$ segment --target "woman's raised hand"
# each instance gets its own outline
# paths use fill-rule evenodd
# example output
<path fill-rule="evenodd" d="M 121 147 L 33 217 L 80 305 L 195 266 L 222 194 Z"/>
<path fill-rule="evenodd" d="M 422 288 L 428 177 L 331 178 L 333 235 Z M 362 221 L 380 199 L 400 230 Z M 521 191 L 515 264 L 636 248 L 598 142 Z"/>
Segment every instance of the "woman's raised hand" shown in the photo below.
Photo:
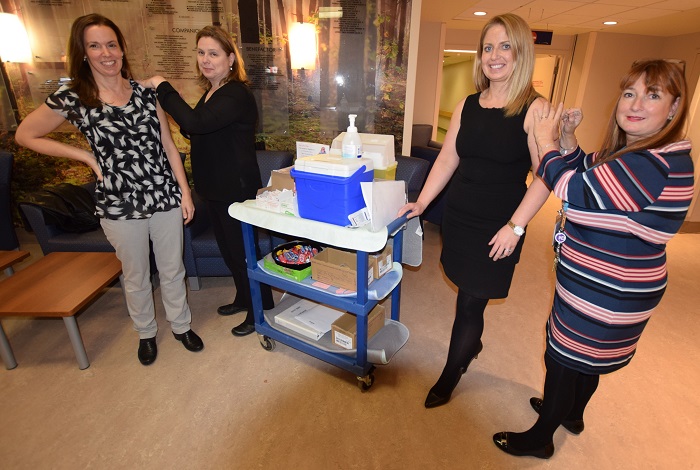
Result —
<path fill-rule="evenodd" d="M 558 138 L 560 121 L 563 113 L 563 103 L 560 103 L 555 109 L 548 102 L 543 105 L 541 110 L 533 110 L 534 120 L 533 133 L 538 147 L 540 151 L 540 156 L 555 148 L 554 141 Z"/>
<path fill-rule="evenodd" d="M 569 108 L 564 111 L 561 117 L 561 131 L 562 135 L 569 135 L 574 134 L 575 130 L 580 124 L 582 121 L 583 117 L 581 109 L 577 108 Z"/>

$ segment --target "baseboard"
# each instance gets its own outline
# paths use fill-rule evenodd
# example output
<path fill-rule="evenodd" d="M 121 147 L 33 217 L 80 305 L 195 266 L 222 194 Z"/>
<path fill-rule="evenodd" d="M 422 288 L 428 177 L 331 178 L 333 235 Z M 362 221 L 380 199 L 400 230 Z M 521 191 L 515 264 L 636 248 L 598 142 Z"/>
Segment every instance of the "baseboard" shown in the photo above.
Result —
<path fill-rule="evenodd" d="M 700 222 L 684 222 L 681 227 L 679 231 L 679 233 L 700 233 Z"/>

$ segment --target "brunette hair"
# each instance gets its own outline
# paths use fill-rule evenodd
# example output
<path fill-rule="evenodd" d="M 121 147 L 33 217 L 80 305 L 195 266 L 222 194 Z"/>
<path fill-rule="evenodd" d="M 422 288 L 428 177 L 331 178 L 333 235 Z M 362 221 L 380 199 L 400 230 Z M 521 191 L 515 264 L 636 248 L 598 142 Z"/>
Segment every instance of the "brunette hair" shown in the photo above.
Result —
<path fill-rule="evenodd" d="M 86 54 L 84 35 L 87 28 L 93 26 L 105 26 L 113 30 L 116 36 L 120 49 L 123 53 L 121 73 L 122 77 L 128 79 L 132 76 L 129 64 L 126 55 L 127 48 L 125 39 L 117 25 L 109 19 L 99 14 L 92 13 L 78 18 L 72 24 L 67 50 L 67 59 L 68 73 L 72 80 L 70 87 L 78 96 L 82 103 L 88 106 L 95 107 L 100 106 L 99 91 L 88 62 L 85 60 Z"/>
<path fill-rule="evenodd" d="M 244 62 L 238 49 L 234 44 L 231 35 L 219 26 L 208 25 L 197 32 L 196 39 L 196 45 L 202 37 L 209 37 L 217 41 L 223 50 L 227 57 L 232 53 L 234 54 L 234 62 L 227 76 L 222 79 L 220 85 L 222 85 L 230 81 L 235 81 L 247 83 L 248 79 L 245 69 Z M 197 63 L 197 73 L 198 71 L 197 83 L 205 89 L 211 88 L 211 84 L 207 78 L 203 76 Z"/>
<path fill-rule="evenodd" d="M 655 59 L 647 59 L 634 62 L 628 72 L 620 82 L 620 88 L 622 92 L 613 110 L 602 146 L 595 159 L 595 163 L 602 163 L 613 160 L 624 153 L 647 149 L 658 148 L 683 139 L 685 134 L 688 111 L 687 88 L 684 73 L 684 62 L 675 60 Z M 628 146 L 626 140 L 626 134 L 619 125 L 616 118 L 619 102 L 625 90 L 635 83 L 641 77 L 643 77 L 647 91 L 662 90 L 670 94 L 673 98 L 673 102 L 678 101 L 677 109 L 671 118 L 658 133 L 640 140 Z"/>
<path fill-rule="evenodd" d="M 484 38 L 489 29 L 497 25 L 503 26 L 510 42 L 513 53 L 514 65 L 513 71 L 509 81 L 509 91 L 504 111 L 506 117 L 510 117 L 518 114 L 540 95 L 535 90 L 532 84 L 532 79 L 535 61 L 534 42 L 531 29 L 524 19 L 517 15 L 508 13 L 496 16 L 487 22 L 482 30 L 473 70 L 474 80 L 477 91 L 481 92 L 489 87 L 490 82 L 482 70 L 482 56 L 484 45 Z"/>

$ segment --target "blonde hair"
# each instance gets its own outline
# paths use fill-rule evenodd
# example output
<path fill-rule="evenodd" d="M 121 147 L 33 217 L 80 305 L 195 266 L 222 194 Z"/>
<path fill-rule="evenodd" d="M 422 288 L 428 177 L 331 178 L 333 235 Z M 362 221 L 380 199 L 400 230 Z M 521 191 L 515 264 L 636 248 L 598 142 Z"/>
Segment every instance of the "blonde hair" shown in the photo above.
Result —
<path fill-rule="evenodd" d="M 237 47 L 235 47 L 230 34 L 220 27 L 216 26 L 208 25 L 197 32 L 196 39 L 196 45 L 202 37 L 209 37 L 217 41 L 227 57 L 233 53 L 235 58 L 231 69 L 227 75 L 220 81 L 220 86 L 230 81 L 236 81 L 248 84 L 248 78 L 246 73 L 243 59 Z M 198 71 L 197 83 L 205 89 L 211 88 L 211 84 L 207 78 L 203 76 L 197 63 L 197 73 Z"/>
<path fill-rule="evenodd" d="M 684 65 L 682 61 L 658 59 L 648 59 L 634 62 L 628 72 L 620 82 L 621 94 L 613 110 L 602 146 L 596 156 L 595 163 L 603 163 L 614 160 L 625 153 L 646 149 L 660 148 L 668 144 L 682 140 L 685 134 L 688 110 L 687 87 L 684 74 Z M 676 111 L 658 133 L 635 142 L 627 146 L 627 135 L 617 122 L 617 110 L 624 91 L 635 83 L 640 77 L 644 77 L 644 81 L 647 91 L 662 90 L 672 95 L 672 102 L 679 101 Z"/>
<path fill-rule="evenodd" d="M 490 82 L 484 73 L 482 67 L 482 56 L 484 45 L 484 38 L 489 29 L 497 25 L 503 26 L 510 42 L 513 54 L 514 66 L 512 74 L 509 80 L 509 91 L 504 111 L 505 117 L 510 117 L 518 114 L 540 95 L 535 90 L 532 84 L 532 79 L 535 61 L 534 42 L 531 29 L 524 19 L 514 14 L 510 13 L 496 16 L 489 20 L 482 30 L 474 64 L 474 81 L 477 91 L 481 92 L 489 88 Z"/>

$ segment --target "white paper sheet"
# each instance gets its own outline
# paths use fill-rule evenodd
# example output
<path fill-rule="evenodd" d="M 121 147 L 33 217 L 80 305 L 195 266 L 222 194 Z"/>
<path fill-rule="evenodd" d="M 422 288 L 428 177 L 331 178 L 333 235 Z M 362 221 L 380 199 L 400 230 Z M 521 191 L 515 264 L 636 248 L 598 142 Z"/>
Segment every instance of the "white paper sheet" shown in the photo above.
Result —
<path fill-rule="evenodd" d="M 370 231 L 376 232 L 384 228 L 391 222 L 397 218 L 398 211 L 406 204 L 406 183 L 401 180 L 383 180 L 385 181 L 361 182 L 361 190 L 368 210 L 370 215 Z"/>

